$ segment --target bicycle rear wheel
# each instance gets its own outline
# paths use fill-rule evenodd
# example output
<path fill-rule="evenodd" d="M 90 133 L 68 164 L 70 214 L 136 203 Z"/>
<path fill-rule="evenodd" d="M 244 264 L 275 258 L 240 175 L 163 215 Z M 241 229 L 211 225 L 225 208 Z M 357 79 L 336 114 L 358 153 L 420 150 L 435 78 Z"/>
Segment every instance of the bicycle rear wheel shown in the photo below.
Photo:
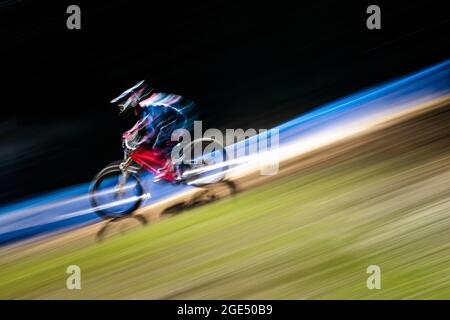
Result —
<path fill-rule="evenodd" d="M 189 145 L 184 148 L 184 153 L 189 155 L 191 159 L 184 159 L 183 164 L 188 167 L 184 172 L 187 176 L 185 181 L 190 185 L 200 187 L 220 182 L 224 179 L 229 168 L 227 161 L 227 155 L 226 151 L 221 143 L 213 139 L 207 138 L 204 138 L 192 141 Z M 200 152 L 201 150 L 201 154 L 195 154 Z"/>

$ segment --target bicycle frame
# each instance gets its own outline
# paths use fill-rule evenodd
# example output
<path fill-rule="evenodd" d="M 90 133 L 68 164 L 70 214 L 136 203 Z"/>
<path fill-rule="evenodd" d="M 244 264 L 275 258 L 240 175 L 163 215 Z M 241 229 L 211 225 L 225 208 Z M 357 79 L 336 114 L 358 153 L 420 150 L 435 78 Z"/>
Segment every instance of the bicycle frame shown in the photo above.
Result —
<path fill-rule="evenodd" d="M 162 179 L 172 182 L 176 181 L 176 180 L 172 172 L 168 171 L 166 168 L 166 163 L 168 159 L 163 150 L 142 145 L 142 146 L 132 152 L 129 156 L 130 160 L 131 159 L 142 167 L 146 170 L 152 173 Z"/>

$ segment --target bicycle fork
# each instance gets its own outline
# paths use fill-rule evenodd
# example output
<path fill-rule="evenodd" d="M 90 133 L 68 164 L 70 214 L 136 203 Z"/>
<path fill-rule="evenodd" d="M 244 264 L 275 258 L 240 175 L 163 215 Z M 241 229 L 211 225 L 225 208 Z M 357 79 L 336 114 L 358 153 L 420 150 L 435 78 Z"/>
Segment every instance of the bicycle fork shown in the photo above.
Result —
<path fill-rule="evenodd" d="M 129 170 L 128 172 L 128 167 L 129 167 L 132 161 L 131 157 L 129 157 L 123 162 L 119 165 L 119 167 L 122 173 L 115 188 L 115 196 L 116 200 L 121 198 L 125 193 L 125 186 L 127 181 L 130 174 Z"/>

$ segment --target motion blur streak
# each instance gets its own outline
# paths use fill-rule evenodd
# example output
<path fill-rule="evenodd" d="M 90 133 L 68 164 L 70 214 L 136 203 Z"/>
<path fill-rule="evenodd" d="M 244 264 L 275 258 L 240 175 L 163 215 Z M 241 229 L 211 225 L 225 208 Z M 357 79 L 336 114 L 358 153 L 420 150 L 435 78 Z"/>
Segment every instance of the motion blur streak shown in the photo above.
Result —
<path fill-rule="evenodd" d="M 234 160 L 229 174 L 233 177 L 239 177 L 266 165 L 267 158 L 273 158 L 275 154 L 281 160 L 285 160 L 363 132 L 379 124 L 443 98 L 450 94 L 450 59 L 444 62 L 413 74 L 370 89 L 325 105 L 278 126 L 280 149 L 270 150 L 264 155 L 247 154 L 250 146 L 258 141 L 258 136 L 254 136 L 244 141 L 228 147 L 229 152 L 244 148 L 246 156 Z M 0 243 L 6 243 L 67 228 L 74 228 L 99 221 L 90 207 L 87 195 L 88 183 L 52 193 L 26 201 L 12 204 L 0 209 Z M 146 178 L 144 184 L 147 192 L 151 193 L 152 197 L 146 204 L 154 203 L 165 198 L 172 197 L 179 193 L 190 189 L 190 186 L 175 186 L 167 184 L 153 184 L 151 178 Z"/>

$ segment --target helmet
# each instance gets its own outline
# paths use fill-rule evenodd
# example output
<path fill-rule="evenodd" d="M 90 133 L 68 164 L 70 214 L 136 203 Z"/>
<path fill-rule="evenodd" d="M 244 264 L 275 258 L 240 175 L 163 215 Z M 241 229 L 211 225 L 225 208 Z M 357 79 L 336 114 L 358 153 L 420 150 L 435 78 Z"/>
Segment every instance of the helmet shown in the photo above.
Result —
<path fill-rule="evenodd" d="M 152 92 L 152 88 L 147 84 L 145 80 L 138 82 L 138 83 L 132 87 L 126 90 L 121 94 L 117 97 L 110 101 L 110 102 L 118 105 L 120 109 L 120 114 L 126 110 L 130 107 L 134 108 L 138 105 L 140 101 L 148 96 Z"/>

